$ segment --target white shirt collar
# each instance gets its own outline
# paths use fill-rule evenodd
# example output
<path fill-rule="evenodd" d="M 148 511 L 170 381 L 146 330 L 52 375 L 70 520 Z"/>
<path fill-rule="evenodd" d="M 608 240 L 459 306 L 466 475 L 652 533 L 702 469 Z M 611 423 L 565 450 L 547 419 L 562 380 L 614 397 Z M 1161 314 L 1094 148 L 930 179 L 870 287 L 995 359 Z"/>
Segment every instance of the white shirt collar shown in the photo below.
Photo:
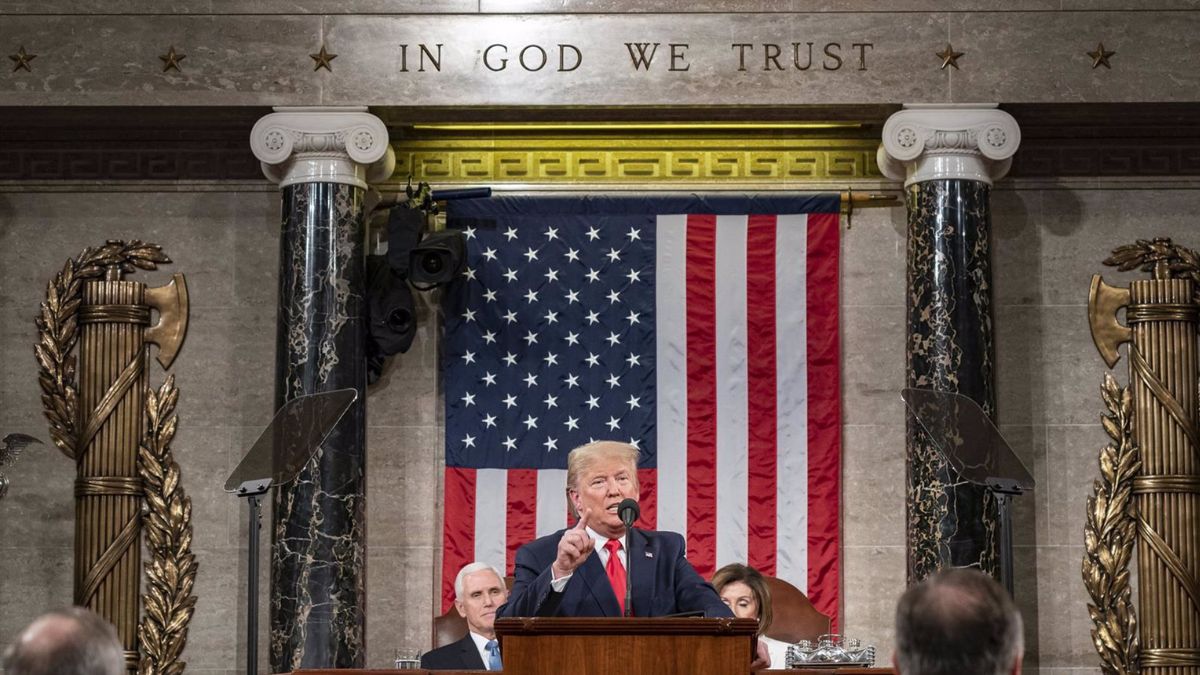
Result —
<path fill-rule="evenodd" d="M 474 643 L 483 663 L 484 663 L 486 670 L 489 660 L 489 655 L 486 649 L 486 644 L 491 640 L 470 630 L 469 635 Z"/>

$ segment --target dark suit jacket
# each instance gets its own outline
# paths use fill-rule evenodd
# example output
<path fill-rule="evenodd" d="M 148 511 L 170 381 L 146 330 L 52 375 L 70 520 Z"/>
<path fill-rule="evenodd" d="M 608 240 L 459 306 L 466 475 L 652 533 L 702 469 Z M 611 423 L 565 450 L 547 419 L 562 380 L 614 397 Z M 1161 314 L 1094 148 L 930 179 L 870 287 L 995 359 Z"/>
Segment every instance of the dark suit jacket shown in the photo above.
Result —
<path fill-rule="evenodd" d="M 458 641 L 425 653 L 421 658 L 421 668 L 429 670 L 487 670 L 469 633 L 465 637 Z"/>
<path fill-rule="evenodd" d="M 550 566 L 556 557 L 558 543 L 565 529 L 519 547 L 515 560 L 515 579 L 508 602 L 498 610 L 498 617 L 560 616 L 589 617 L 621 617 L 618 601 L 598 556 L 593 553 L 574 572 L 561 593 L 552 591 Z M 684 556 L 684 539 L 678 533 L 643 530 L 634 530 L 628 545 L 629 572 L 632 578 L 634 616 L 653 617 L 701 610 L 707 617 L 733 617 L 732 613 L 715 591 L 694 569 Z"/>

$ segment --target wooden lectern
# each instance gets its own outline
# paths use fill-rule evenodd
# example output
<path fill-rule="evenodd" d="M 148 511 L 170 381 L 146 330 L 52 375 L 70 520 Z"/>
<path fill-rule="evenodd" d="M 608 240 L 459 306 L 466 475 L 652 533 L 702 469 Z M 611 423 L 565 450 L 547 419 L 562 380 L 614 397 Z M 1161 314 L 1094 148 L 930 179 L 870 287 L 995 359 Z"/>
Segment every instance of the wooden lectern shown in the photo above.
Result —
<path fill-rule="evenodd" d="M 504 618 L 496 620 L 495 627 L 501 646 L 505 672 L 515 675 L 697 675 L 748 675 L 755 652 L 757 620 L 722 618 L 634 618 Z"/>

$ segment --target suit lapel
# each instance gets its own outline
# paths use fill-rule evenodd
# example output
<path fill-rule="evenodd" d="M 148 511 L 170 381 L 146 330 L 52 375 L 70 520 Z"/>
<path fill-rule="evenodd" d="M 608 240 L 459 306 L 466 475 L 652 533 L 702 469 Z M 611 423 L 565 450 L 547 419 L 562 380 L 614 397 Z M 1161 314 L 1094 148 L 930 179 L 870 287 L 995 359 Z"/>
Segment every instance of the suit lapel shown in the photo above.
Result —
<path fill-rule="evenodd" d="M 632 575 L 633 607 L 636 616 L 651 616 L 654 591 L 656 587 L 658 552 L 654 543 L 640 530 L 634 530 L 632 535 L 628 537 L 630 544 L 628 555 L 628 570 Z"/>
<path fill-rule="evenodd" d="M 480 670 L 487 669 L 469 632 L 466 637 L 460 641 L 462 663 L 465 669 L 478 669 Z"/>
<path fill-rule="evenodd" d="M 599 555 L 592 553 L 578 569 L 577 573 L 580 574 L 590 594 L 601 610 L 602 616 L 617 617 L 621 615 L 618 603 L 607 575 L 599 559 Z"/>

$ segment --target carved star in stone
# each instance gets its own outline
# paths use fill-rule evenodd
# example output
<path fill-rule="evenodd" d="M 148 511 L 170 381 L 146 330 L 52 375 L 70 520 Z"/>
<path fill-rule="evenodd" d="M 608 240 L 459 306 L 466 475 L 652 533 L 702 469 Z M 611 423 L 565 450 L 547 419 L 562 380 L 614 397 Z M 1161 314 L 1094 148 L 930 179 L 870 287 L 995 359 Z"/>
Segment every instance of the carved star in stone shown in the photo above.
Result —
<path fill-rule="evenodd" d="M 180 66 L 179 62 L 186 58 L 186 54 L 177 53 L 173 45 L 171 45 L 167 53 L 158 57 L 164 62 L 163 73 L 173 69 L 177 72 L 181 72 Z"/>
<path fill-rule="evenodd" d="M 331 65 L 331 61 L 337 57 L 337 54 L 332 54 L 327 51 L 326 47 L 323 43 L 319 52 L 315 54 L 310 54 L 310 58 L 314 59 L 315 64 L 314 71 L 324 68 L 332 73 Z"/>
<path fill-rule="evenodd" d="M 942 59 L 942 63 L 939 69 L 944 69 L 952 65 L 955 69 L 959 69 L 957 59 L 963 56 L 965 52 L 954 51 L 950 43 L 947 43 L 943 51 L 935 53 L 938 58 Z"/>
<path fill-rule="evenodd" d="M 1108 58 L 1115 55 L 1115 51 L 1106 50 L 1102 42 L 1099 42 L 1095 51 L 1087 52 L 1087 55 L 1093 59 L 1092 68 L 1095 69 L 1102 65 L 1107 68 L 1112 69 Z"/>
<path fill-rule="evenodd" d="M 30 62 L 38 55 L 27 53 L 23 45 L 18 48 L 17 53 L 8 56 L 15 64 L 12 72 L 23 69 L 28 72 L 31 72 Z"/>

